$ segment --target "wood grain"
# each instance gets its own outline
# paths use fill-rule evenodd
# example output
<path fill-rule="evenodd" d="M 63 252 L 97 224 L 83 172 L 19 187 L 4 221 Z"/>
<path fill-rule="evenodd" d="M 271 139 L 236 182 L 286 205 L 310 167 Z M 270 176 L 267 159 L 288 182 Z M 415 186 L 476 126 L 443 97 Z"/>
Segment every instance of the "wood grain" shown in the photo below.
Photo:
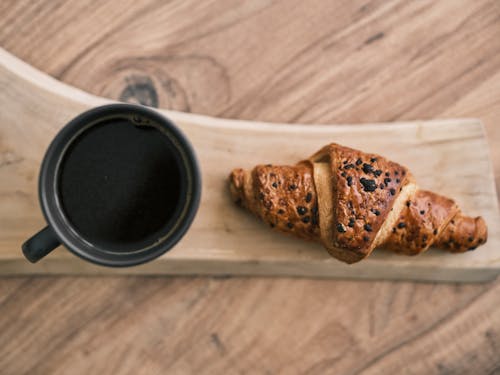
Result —
<path fill-rule="evenodd" d="M 327 123 L 379 122 L 452 117 L 478 117 L 484 122 L 489 136 L 497 184 L 500 180 L 500 131 L 496 124 L 500 119 L 500 4 L 496 1 L 293 1 L 212 2 L 184 1 L 108 1 L 4 1 L 0 2 L 0 45 L 29 63 L 54 76 L 94 94 L 154 104 L 153 86 L 160 107 L 219 116 L 278 122 Z M 5 374 L 90 373 L 138 374 L 143 373 L 305 373 L 380 374 L 385 373 L 442 374 L 497 374 L 500 370 L 500 324 L 496 307 L 500 300 L 500 282 L 464 286 L 405 283 L 246 278 L 27 278 L 3 278 L 0 284 L 0 367 Z"/>
<path fill-rule="evenodd" d="M 37 174 L 46 147 L 64 124 L 84 110 L 110 102 L 106 99 L 84 93 L 51 78 L 0 49 L 0 82 L 6 89 L 0 92 L 0 106 L 10 110 L 0 113 L 0 128 L 0 154 L 6 162 L 0 170 L 0 196 L 5 197 L 3 217 L 0 221 L 0 273 L 5 275 L 53 273 L 66 274 L 160 274 L 279 275 L 376 279 L 403 279 L 439 281 L 481 281 L 494 279 L 500 272 L 500 263 L 497 250 L 500 245 L 500 218 L 487 144 L 482 123 L 473 119 L 382 124 L 366 124 L 362 126 L 277 124 L 219 119 L 205 116 L 162 110 L 188 137 L 197 153 L 203 180 L 200 208 L 189 231 L 175 248 L 157 260 L 137 267 L 115 269 L 93 266 L 60 249 L 36 265 L 26 262 L 18 246 L 46 224 L 38 207 L 37 180 L 30 177 Z M 383 154 L 408 166 L 423 188 L 436 191 L 452 197 L 468 215 L 482 215 L 488 224 L 489 240 L 480 250 L 452 256 L 444 251 L 430 251 L 421 256 L 409 258 L 378 249 L 366 260 L 354 266 L 348 266 L 331 258 L 321 246 L 283 236 L 266 229 L 253 217 L 232 203 L 227 190 L 227 176 L 234 167 L 250 168 L 261 163 L 293 164 L 306 157 L 331 140 L 360 149 Z M 32 144 L 29 148 L 18 148 L 25 144 Z"/>

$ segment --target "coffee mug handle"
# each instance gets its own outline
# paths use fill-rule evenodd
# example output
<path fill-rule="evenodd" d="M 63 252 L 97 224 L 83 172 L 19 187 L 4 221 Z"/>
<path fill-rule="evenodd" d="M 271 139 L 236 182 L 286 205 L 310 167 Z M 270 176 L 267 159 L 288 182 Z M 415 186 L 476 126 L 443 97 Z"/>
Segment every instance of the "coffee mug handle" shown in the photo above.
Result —
<path fill-rule="evenodd" d="M 24 255 L 30 262 L 34 263 L 38 261 L 44 257 L 61 244 L 60 240 L 59 240 L 50 226 L 47 226 L 23 243 L 22 250 Z"/>

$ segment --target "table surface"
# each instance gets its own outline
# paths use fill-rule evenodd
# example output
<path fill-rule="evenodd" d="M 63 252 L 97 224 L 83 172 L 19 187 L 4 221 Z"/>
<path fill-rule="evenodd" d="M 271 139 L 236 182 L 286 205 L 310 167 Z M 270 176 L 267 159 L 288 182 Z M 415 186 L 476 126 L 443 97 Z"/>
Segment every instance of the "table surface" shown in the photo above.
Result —
<path fill-rule="evenodd" d="M 284 122 L 319 123 L 349 123 L 460 117 L 480 117 L 487 129 L 497 184 L 500 180 L 500 115 L 500 1 L 424 1 L 223 1 L 209 2 L 193 0 L 171 1 L 26 1 L 5 0 L 0 3 L 0 46 L 60 80 L 95 94 L 131 102 L 221 117 Z M 0 279 L 0 366 L 2 374 L 120 374 L 211 373 L 272 374 L 276 373 L 339 374 L 500 374 L 500 279 L 490 283 L 465 285 L 399 282 L 364 282 L 281 278 L 153 277 L 21 277 Z"/>

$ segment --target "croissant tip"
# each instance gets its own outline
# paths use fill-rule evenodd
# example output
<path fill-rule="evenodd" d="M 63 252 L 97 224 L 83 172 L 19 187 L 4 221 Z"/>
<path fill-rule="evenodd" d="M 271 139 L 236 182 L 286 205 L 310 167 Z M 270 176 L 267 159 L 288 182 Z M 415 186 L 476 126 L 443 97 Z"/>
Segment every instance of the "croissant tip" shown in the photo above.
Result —
<path fill-rule="evenodd" d="M 240 168 L 236 168 L 230 173 L 229 178 L 229 189 L 233 200 L 236 204 L 241 205 L 243 201 L 244 195 L 244 170 Z"/>
<path fill-rule="evenodd" d="M 478 234 L 479 237 L 483 240 L 482 243 L 482 244 L 486 243 L 488 235 L 488 232 L 487 225 L 483 217 L 480 216 L 475 218 L 475 222 Z"/>

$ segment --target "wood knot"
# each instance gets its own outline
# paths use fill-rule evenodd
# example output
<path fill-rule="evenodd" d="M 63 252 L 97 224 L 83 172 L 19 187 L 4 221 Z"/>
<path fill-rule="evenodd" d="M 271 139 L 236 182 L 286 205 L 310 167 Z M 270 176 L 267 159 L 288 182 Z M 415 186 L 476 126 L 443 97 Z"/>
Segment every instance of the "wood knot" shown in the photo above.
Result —
<path fill-rule="evenodd" d="M 119 97 L 119 100 L 123 102 L 138 104 L 158 108 L 159 103 L 158 96 L 155 86 L 151 78 L 146 75 L 133 75 L 125 77 L 126 85 Z"/>

